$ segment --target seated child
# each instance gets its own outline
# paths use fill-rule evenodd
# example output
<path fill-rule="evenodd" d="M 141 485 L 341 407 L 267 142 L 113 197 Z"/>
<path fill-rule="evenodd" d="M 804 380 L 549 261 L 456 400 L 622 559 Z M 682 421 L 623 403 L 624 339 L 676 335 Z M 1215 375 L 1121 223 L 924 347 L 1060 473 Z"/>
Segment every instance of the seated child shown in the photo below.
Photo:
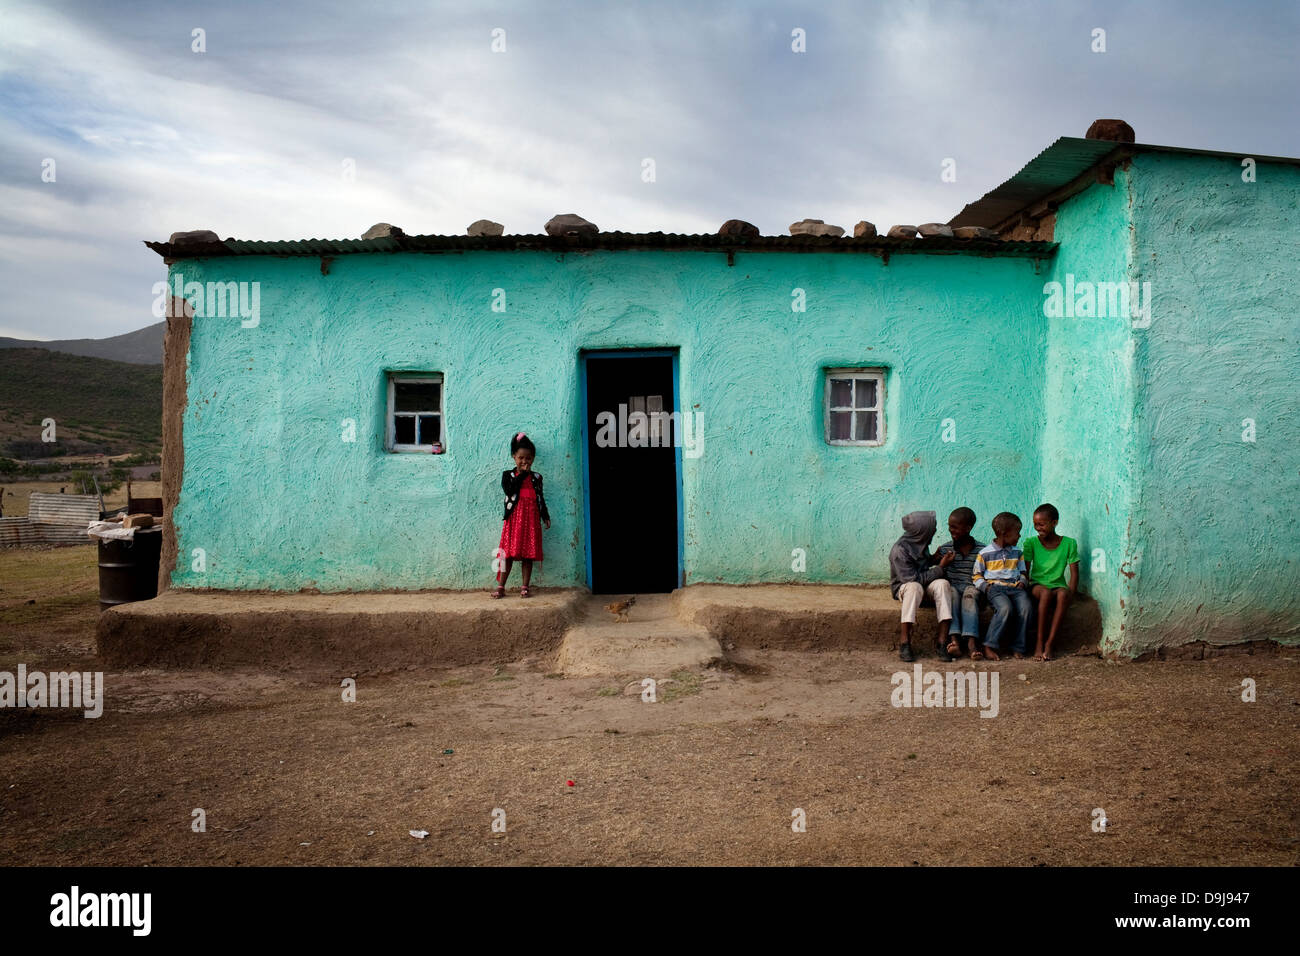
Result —
<path fill-rule="evenodd" d="M 1027 648 L 1028 621 L 1033 607 L 1027 591 L 1026 567 L 1021 550 L 1015 546 L 1019 540 L 1022 524 L 1016 515 L 1003 511 L 991 521 L 995 537 L 994 542 L 979 551 L 972 573 L 972 582 L 977 589 L 985 594 L 994 612 L 984 644 L 984 655 L 992 660 L 1000 660 L 998 651 L 1014 607 L 1018 620 L 1018 629 L 1014 653 L 1015 659 L 1023 659 Z"/>
<path fill-rule="evenodd" d="M 1055 530 L 1059 519 L 1059 512 L 1052 504 L 1039 505 L 1033 515 L 1033 524 L 1038 536 L 1025 539 L 1024 558 L 1029 568 L 1030 594 L 1038 603 L 1037 637 L 1035 659 L 1047 661 L 1052 659 L 1052 650 L 1066 609 L 1077 593 L 1079 574 L 1079 557 L 1076 539 L 1058 535 Z M 1050 629 L 1044 643 L 1044 631 L 1050 613 L 1051 617 Z M 1067 567 L 1069 580 L 1066 584 Z"/>
<path fill-rule="evenodd" d="M 905 662 L 915 661 L 910 642 L 911 631 L 916 619 L 916 612 L 927 592 L 934 601 L 939 619 L 939 628 L 936 638 L 936 649 L 941 660 L 947 661 L 952 659 L 945 649 L 945 640 L 952 615 L 949 596 L 951 592 L 942 569 L 934 566 L 936 559 L 930 554 L 928 546 L 936 531 L 936 513 L 932 511 L 916 511 L 902 517 L 903 534 L 892 547 L 889 555 L 892 597 L 902 601 L 900 657 Z"/>
<path fill-rule="evenodd" d="M 986 546 L 970 535 L 976 523 L 976 514 L 968 507 L 959 507 L 950 514 L 948 525 L 952 539 L 936 551 L 952 591 L 950 598 L 953 614 L 949 630 L 948 653 L 955 655 L 965 653 L 968 641 L 971 660 L 979 660 L 983 657 L 979 642 L 979 613 L 985 597 L 973 584 L 972 573 L 979 551 Z"/>

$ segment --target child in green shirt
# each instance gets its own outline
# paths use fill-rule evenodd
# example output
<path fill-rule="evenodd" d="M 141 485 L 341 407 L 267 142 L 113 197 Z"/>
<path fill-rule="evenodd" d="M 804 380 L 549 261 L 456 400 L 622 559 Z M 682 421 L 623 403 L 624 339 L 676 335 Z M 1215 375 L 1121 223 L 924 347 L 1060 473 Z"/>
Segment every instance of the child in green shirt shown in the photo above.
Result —
<path fill-rule="evenodd" d="M 1055 530 L 1059 519 L 1059 512 L 1053 505 L 1044 503 L 1033 512 L 1033 525 L 1038 537 L 1027 537 L 1023 546 L 1023 559 L 1029 567 L 1030 594 L 1037 602 L 1037 637 L 1035 659 L 1045 661 L 1052 660 L 1052 650 L 1066 609 L 1077 593 L 1079 572 L 1077 543 L 1074 539 L 1058 535 Z M 1049 616 L 1051 621 L 1045 642 L 1044 632 Z"/>

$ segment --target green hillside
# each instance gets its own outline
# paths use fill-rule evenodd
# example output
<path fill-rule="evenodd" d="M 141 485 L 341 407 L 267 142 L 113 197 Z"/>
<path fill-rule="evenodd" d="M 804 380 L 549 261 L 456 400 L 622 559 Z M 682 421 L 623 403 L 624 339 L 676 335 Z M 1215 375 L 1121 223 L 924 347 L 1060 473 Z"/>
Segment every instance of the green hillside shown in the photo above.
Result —
<path fill-rule="evenodd" d="M 158 455 L 161 445 L 162 366 L 133 364 L 33 348 L 0 348 L 0 456 L 23 461 L 62 455 L 103 454 L 108 455 L 135 454 Z M 41 442 L 43 419 L 55 419 L 57 441 L 53 444 Z"/>

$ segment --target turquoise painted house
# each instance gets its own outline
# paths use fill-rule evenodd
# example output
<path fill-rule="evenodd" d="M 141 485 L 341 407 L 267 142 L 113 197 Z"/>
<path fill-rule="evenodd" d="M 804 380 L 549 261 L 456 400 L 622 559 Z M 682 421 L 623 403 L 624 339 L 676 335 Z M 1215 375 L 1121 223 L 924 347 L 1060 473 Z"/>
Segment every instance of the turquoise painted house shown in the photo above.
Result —
<path fill-rule="evenodd" d="M 1056 504 L 1062 532 L 1080 540 L 1082 588 L 1100 604 L 1105 648 L 1125 656 L 1192 641 L 1300 640 L 1300 569 L 1293 535 L 1300 493 L 1300 322 L 1293 300 L 1300 277 L 1300 160 L 1062 137 L 1001 187 L 969 205 L 948 224 L 983 238 L 621 234 L 453 236 L 387 234 L 364 240 L 245 241 L 192 233 L 149 245 L 169 264 L 164 488 L 169 516 L 163 575 L 169 587 L 268 590 L 486 589 L 492 582 L 511 434 L 523 430 L 536 442 L 552 522 L 533 584 L 608 592 L 668 590 L 698 582 L 882 583 L 903 513 L 973 507 L 984 540 L 993 514 Z"/>

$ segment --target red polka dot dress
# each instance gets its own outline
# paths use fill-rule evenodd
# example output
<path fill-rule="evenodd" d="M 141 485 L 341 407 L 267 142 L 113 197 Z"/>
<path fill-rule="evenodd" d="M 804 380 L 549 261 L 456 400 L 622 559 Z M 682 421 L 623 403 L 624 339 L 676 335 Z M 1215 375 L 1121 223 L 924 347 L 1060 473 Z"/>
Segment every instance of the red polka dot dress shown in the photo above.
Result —
<path fill-rule="evenodd" d="M 503 523 L 503 529 L 499 547 L 503 553 L 501 557 L 515 559 L 543 560 L 541 517 L 536 494 L 531 480 L 525 480 L 521 483 L 517 504 Z"/>

